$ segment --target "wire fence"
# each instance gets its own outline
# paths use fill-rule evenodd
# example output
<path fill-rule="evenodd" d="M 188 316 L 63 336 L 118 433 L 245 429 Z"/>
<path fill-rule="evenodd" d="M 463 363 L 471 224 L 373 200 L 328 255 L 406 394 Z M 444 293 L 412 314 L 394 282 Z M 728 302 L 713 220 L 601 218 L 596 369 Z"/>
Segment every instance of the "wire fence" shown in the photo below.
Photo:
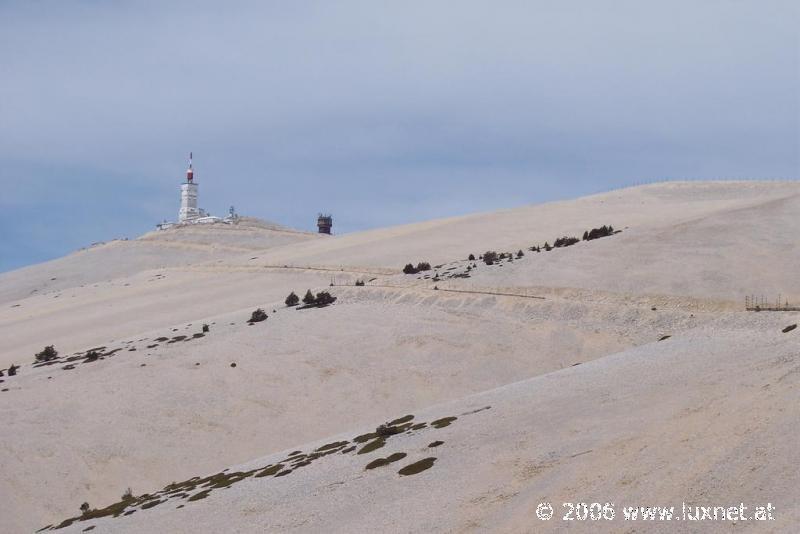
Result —
<path fill-rule="evenodd" d="M 782 299 L 781 295 L 778 295 L 775 301 L 771 301 L 762 295 L 749 295 L 745 297 L 745 311 L 800 311 L 800 306 L 791 305 L 788 300 Z"/>

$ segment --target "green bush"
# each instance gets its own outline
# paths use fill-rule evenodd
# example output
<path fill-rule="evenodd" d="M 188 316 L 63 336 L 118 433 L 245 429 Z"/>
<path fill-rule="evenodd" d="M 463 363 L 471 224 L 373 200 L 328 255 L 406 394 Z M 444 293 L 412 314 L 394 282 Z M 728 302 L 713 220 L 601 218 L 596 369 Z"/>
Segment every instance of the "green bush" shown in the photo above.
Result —
<path fill-rule="evenodd" d="M 300 300 L 298 296 L 293 292 L 292 292 L 286 297 L 285 301 L 285 305 L 288 307 L 295 306 L 299 303 Z"/>
<path fill-rule="evenodd" d="M 427 262 L 419 262 L 416 267 L 410 263 L 406 264 L 403 269 L 403 273 L 408 274 L 416 274 L 422 271 L 426 271 L 431 270 L 431 265 Z"/>
<path fill-rule="evenodd" d="M 45 347 L 42 351 L 36 354 L 35 357 L 36 362 L 46 362 L 54 360 L 58 357 L 58 353 L 52 344 Z"/>
<path fill-rule="evenodd" d="M 250 320 L 247 322 L 252 323 L 260 322 L 266 320 L 268 316 L 263 309 L 259 308 L 252 312 Z"/>
<path fill-rule="evenodd" d="M 309 289 L 305 295 L 304 296 L 302 300 L 303 303 L 309 305 L 313 304 L 317 301 L 313 293 Z"/>
<path fill-rule="evenodd" d="M 330 293 L 326 291 L 321 292 L 317 293 L 314 304 L 318 306 L 325 306 L 333 303 L 336 299 L 336 297 L 333 297 Z"/>

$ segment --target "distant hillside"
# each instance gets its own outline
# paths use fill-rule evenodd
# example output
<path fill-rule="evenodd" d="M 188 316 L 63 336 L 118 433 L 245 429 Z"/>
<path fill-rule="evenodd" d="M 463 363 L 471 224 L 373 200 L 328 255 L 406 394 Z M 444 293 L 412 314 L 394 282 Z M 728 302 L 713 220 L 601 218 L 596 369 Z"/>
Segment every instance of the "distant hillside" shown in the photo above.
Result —
<path fill-rule="evenodd" d="M 192 225 L 175 227 L 167 230 L 150 232 L 134 240 L 117 240 L 97 244 L 80 250 L 58 259 L 0 274 L 0 303 L 21 299 L 32 295 L 78 287 L 128 276 L 145 270 L 195 264 L 211 261 L 234 254 L 265 249 L 318 238 L 318 234 L 296 230 L 250 217 L 243 217 L 237 225 L 222 224 Z"/>
<path fill-rule="evenodd" d="M 299 243 L 266 251 L 258 260 L 270 265 L 325 266 L 333 268 L 376 267 L 400 269 L 408 262 L 426 261 L 434 265 L 479 255 L 488 250 L 513 253 L 566 236 L 581 238 L 584 231 L 607 224 L 624 231 L 617 235 L 538 255 L 527 261 L 476 275 L 467 283 L 497 286 L 524 286 L 575 287 L 625 292 L 677 295 L 741 302 L 750 291 L 773 300 L 779 294 L 800 302 L 800 283 L 795 266 L 800 264 L 800 247 L 796 239 L 800 221 L 800 182 L 668 182 L 630 188 L 574 199 L 341 235 L 333 239 Z M 227 258 L 225 263 L 240 263 L 248 258 Z"/>

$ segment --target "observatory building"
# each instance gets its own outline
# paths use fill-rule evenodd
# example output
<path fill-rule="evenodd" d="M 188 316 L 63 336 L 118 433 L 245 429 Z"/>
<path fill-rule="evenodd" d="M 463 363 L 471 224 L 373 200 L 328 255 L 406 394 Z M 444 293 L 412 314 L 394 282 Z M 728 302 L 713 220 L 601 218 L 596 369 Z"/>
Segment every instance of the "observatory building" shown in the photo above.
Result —
<path fill-rule="evenodd" d="M 199 195 L 199 185 L 195 180 L 193 165 L 193 155 L 190 151 L 185 181 L 180 186 L 180 205 L 177 222 L 164 220 L 163 222 L 156 225 L 157 229 L 164 230 L 175 227 L 199 224 L 213 224 L 217 223 L 228 224 L 240 224 L 240 218 L 231 205 L 229 213 L 225 218 L 210 215 L 203 209 L 198 207 Z M 318 233 L 331 235 L 332 231 L 333 219 L 331 214 L 319 213 L 317 220 Z"/>
<path fill-rule="evenodd" d="M 193 166 L 192 161 L 192 153 L 190 152 L 188 168 L 187 171 L 186 182 L 181 185 L 181 203 L 178 218 L 178 222 L 183 223 L 188 220 L 198 218 L 202 215 L 198 207 L 198 184 L 194 182 Z"/>
<path fill-rule="evenodd" d="M 198 195 L 199 191 L 198 183 L 194 181 L 194 174 L 193 167 L 192 154 L 190 151 L 188 167 L 186 174 L 186 181 L 181 184 L 180 208 L 178 214 L 178 223 L 166 221 L 156 225 L 159 230 L 164 230 L 176 226 L 199 224 L 224 223 L 231 224 L 239 222 L 239 217 L 231 206 L 229 215 L 223 218 L 207 214 L 203 209 L 198 207 Z"/>

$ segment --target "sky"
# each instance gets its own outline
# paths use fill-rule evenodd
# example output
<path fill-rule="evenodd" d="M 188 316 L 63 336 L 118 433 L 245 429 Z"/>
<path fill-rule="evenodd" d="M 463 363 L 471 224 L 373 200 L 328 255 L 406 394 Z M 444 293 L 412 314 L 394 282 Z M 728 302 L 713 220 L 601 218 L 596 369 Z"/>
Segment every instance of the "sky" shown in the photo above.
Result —
<path fill-rule="evenodd" d="M 51 259 L 95 242 L 141 235 L 160 221 L 176 219 L 188 152 L 192 151 L 201 207 L 223 216 L 232 204 L 239 213 L 314 231 L 317 212 L 332 212 L 337 233 L 574 197 L 643 182 L 671 179 L 798 179 L 800 169 L 800 3 L 792 0 L 550 1 L 243 1 L 239 2 L 0 0 L 0 272 Z"/>

